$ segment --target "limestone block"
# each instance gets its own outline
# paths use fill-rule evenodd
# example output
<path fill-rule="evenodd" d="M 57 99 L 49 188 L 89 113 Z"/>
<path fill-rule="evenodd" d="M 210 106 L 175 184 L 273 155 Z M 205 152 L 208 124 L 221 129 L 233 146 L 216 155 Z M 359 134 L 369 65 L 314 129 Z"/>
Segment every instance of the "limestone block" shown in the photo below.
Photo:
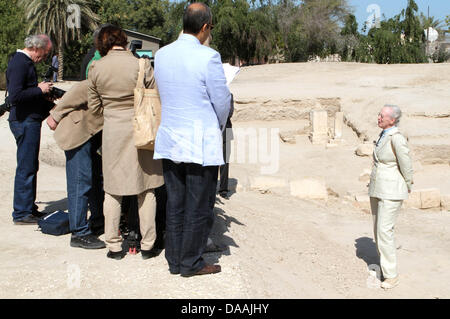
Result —
<path fill-rule="evenodd" d="M 441 207 L 440 206 L 441 202 L 440 193 L 440 189 L 436 189 L 432 188 L 434 189 L 425 189 L 420 191 L 421 203 L 421 209 Z"/>
<path fill-rule="evenodd" d="M 370 204 L 370 199 L 367 193 L 363 193 L 365 194 L 359 194 L 355 195 L 355 199 L 358 206 L 361 209 L 368 213 L 372 212 L 371 211 Z"/>
<path fill-rule="evenodd" d="M 358 181 L 364 182 L 368 182 L 370 181 L 371 171 L 370 169 L 364 169 L 363 173 L 360 174 L 358 179 L 360 180 Z"/>
<path fill-rule="evenodd" d="M 291 144 L 295 144 L 296 142 L 296 136 L 295 132 L 289 131 L 285 131 L 287 132 L 280 132 L 279 135 L 281 140 L 285 143 Z"/>
<path fill-rule="evenodd" d="M 265 176 L 256 176 L 258 177 L 254 177 L 250 178 L 250 188 L 253 190 L 257 190 L 265 192 L 278 188 L 282 188 L 287 187 L 288 184 L 286 179 L 281 178 L 277 177 Z"/>
<path fill-rule="evenodd" d="M 310 138 L 313 144 L 326 144 L 328 141 L 328 118 L 327 111 L 310 111 L 310 118 L 312 130 Z"/>
<path fill-rule="evenodd" d="M 334 139 L 338 139 L 342 138 L 343 130 L 344 119 L 344 115 L 343 112 L 337 112 L 335 113 L 334 130 Z"/>
<path fill-rule="evenodd" d="M 237 184 L 235 190 L 238 193 L 244 192 L 246 191 L 246 187 L 245 186 L 241 184 Z"/>
<path fill-rule="evenodd" d="M 404 207 L 407 208 L 413 208 L 420 209 L 422 205 L 421 202 L 421 192 L 416 190 L 413 190 L 409 195 L 408 199 L 404 201 Z"/>
<path fill-rule="evenodd" d="M 309 199 L 328 200 L 328 193 L 327 188 L 324 182 L 316 179 L 310 178 L 304 178 L 306 179 L 295 180 L 290 182 L 290 195 L 305 199 Z"/>
<path fill-rule="evenodd" d="M 355 152 L 357 156 L 371 156 L 373 152 L 374 148 L 374 147 L 373 143 L 363 143 L 358 146 Z"/>
<path fill-rule="evenodd" d="M 450 211 L 450 195 L 441 195 L 441 208 L 444 210 Z"/>

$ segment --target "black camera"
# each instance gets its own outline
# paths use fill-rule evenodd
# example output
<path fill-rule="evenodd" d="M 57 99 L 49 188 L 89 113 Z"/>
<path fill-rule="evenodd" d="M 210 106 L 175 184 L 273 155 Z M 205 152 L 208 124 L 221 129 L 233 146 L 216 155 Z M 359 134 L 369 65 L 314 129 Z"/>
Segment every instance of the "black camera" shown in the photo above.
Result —
<path fill-rule="evenodd" d="M 4 115 L 3 114 L 6 112 L 9 112 L 11 108 L 11 105 L 8 100 L 8 97 L 6 97 L 4 103 L 0 105 L 0 117 Z"/>
<path fill-rule="evenodd" d="M 49 96 L 53 99 L 58 99 L 62 97 L 66 92 L 66 91 L 56 87 L 52 87 L 50 91 L 47 95 Z M 44 76 L 44 82 L 50 82 L 54 72 L 58 72 L 58 68 L 51 66 L 50 65 L 47 71 Z"/>

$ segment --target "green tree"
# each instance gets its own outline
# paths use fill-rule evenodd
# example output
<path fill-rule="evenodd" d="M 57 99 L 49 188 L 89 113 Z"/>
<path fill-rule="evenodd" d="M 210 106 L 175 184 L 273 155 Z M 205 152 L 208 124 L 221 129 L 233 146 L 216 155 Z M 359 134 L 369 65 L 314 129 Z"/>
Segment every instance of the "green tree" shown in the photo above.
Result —
<path fill-rule="evenodd" d="M 7 63 L 8 55 L 13 52 L 18 48 L 22 49 L 24 45 L 24 40 L 26 36 L 25 29 L 26 28 L 25 17 L 23 9 L 17 6 L 17 0 L 10 0 L 6 1 L 2 0 L 0 3 L 0 73 L 5 72 L 7 67 Z"/>
<path fill-rule="evenodd" d="M 216 47 L 221 54 L 222 58 L 229 61 L 234 64 L 234 62 L 248 56 L 246 45 L 246 40 L 248 36 L 248 29 L 246 24 L 249 6 L 247 2 L 243 0 L 223 0 L 212 5 L 214 27 L 212 34 L 213 40 L 213 47 Z"/>
<path fill-rule="evenodd" d="M 301 18 L 300 16 L 301 29 L 305 36 L 306 42 L 306 53 L 310 56 L 318 55 L 322 57 L 331 54 L 337 53 L 337 48 L 340 35 L 340 26 L 344 24 L 346 19 L 351 11 L 346 0 L 304 0 L 301 7 Z"/>
<path fill-rule="evenodd" d="M 345 19 L 345 24 L 340 33 L 342 37 L 343 46 L 341 55 L 343 59 L 347 61 L 351 61 L 355 59 L 356 55 L 355 49 L 359 42 L 358 24 L 357 23 L 356 18 L 353 14 L 349 14 Z"/>
<path fill-rule="evenodd" d="M 375 27 L 369 30 L 368 35 L 360 37 L 360 42 L 356 50 L 356 60 L 364 62 L 373 61 L 377 63 L 421 63 L 426 62 L 425 47 L 425 40 L 424 31 L 418 15 L 417 16 L 418 7 L 414 0 L 408 0 L 407 7 L 399 14 L 390 19 L 381 21 L 379 28 Z"/>
<path fill-rule="evenodd" d="M 64 50 L 70 39 L 79 39 L 81 35 L 81 30 L 74 23 L 79 16 L 80 25 L 92 30 L 97 27 L 99 20 L 98 16 L 92 11 L 91 3 L 85 0 L 19 0 L 19 4 L 25 9 L 26 17 L 29 25 L 28 32 L 44 33 L 50 36 L 55 44 L 58 51 L 59 69 L 58 76 L 61 80 L 63 78 L 64 64 Z M 79 8 L 79 12 L 70 10 L 70 8 L 75 8 Z M 91 1 L 96 6 L 95 1 Z M 72 25 L 68 22 L 72 20 Z M 74 20 L 68 19 L 74 18 Z"/>

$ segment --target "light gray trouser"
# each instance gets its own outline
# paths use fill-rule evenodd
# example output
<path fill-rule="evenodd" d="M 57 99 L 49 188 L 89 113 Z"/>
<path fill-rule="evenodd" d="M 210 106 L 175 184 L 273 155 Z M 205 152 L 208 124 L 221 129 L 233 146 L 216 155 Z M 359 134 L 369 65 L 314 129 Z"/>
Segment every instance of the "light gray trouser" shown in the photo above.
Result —
<path fill-rule="evenodd" d="M 380 259 L 380 265 L 384 278 L 393 278 L 398 275 L 397 266 L 396 244 L 395 242 L 394 231 L 396 219 L 403 201 L 401 200 L 389 200 L 370 197 L 370 201 L 374 227 L 374 235 L 377 248 Z"/>
<path fill-rule="evenodd" d="M 155 223 L 156 209 L 156 199 L 154 193 L 154 189 L 150 189 L 138 195 L 138 206 L 140 230 L 142 238 L 141 243 L 141 250 L 151 250 L 156 239 L 156 227 Z M 119 233 L 119 228 L 121 213 L 121 208 L 122 196 L 105 193 L 104 207 L 105 225 L 105 241 L 110 251 L 114 252 L 118 252 L 122 250 L 121 244 L 123 240 L 122 236 Z"/>

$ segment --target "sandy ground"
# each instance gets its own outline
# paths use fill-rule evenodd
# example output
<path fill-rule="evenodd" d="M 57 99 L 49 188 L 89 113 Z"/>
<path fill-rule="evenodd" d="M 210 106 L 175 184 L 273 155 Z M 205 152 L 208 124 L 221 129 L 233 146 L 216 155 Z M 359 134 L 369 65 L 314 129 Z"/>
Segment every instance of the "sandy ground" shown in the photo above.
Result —
<path fill-rule="evenodd" d="M 416 172 L 415 179 L 417 188 L 436 187 L 444 194 L 450 194 L 450 171 L 448 158 L 431 154 L 418 146 L 433 144 L 438 154 L 446 151 L 449 144 L 449 100 L 450 65 L 383 66 L 346 63 L 307 63 L 258 66 L 243 68 L 231 87 L 237 102 L 233 124 L 235 129 L 276 129 L 293 137 L 294 143 L 279 142 L 279 169 L 269 176 L 287 181 L 306 176 L 324 180 L 331 194 L 328 200 L 305 200 L 291 196 L 286 186 L 261 192 L 251 188 L 252 179 L 261 175 L 262 164 L 231 162 L 230 181 L 233 191 L 229 200 L 217 198 L 215 223 L 211 236 L 216 243 L 227 247 L 224 252 L 204 254 L 205 259 L 212 263 L 220 263 L 223 272 L 215 275 L 186 278 L 169 274 L 164 254 L 144 262 L 139 255 L 127 255 L 121 262 L 106 258 L 106 249 L 91 251 L 69 247 L 70 235 L 56 237 L 42 234 L 35 226 L 17 226 L 12 223 L 12 196 L 15 165 L 15 143 L 4 115 L 0 120 L 0 235 L 0 298 L 198 298 L 203 299 L 226 298 L 450 298 L 450 212 L 437 209 L 426 210 L 402 209 L 396 228 L 401 285 L 391 291 L 383 291 L 369 275 L 368 268 L 377 263 L 376 249 L 373 241 L 371 214 L 348 198 L 348 193 L 365 193 L 367 183 L 357 180 L 363 170 L 371 167 L 371 158 L 355 156 L 354 149 L 365 139 L 371 140 L 377 137 L 376 115 L 383 103 L 399 103 L 405 113 L 402 129 L 409 135 L 412 146 L 418 145 L 414 154 Z M 38 178 L 38 205 L 41 210 L 67 209 L 64 162 L 62 152 L 55 146 L 51 131 L 44 125 L 42 131 L 41 163 Z M 348 126 L 344 126 L 343 142 L 334 148 L 311 144 L 308 139 L 309 128 L 308 111 L 317 108 L 327 109 L 330 114 L 341 109 L 344 113 Z M 60 83 L 61 88 L 69 88 L 71 83 Z"/>

